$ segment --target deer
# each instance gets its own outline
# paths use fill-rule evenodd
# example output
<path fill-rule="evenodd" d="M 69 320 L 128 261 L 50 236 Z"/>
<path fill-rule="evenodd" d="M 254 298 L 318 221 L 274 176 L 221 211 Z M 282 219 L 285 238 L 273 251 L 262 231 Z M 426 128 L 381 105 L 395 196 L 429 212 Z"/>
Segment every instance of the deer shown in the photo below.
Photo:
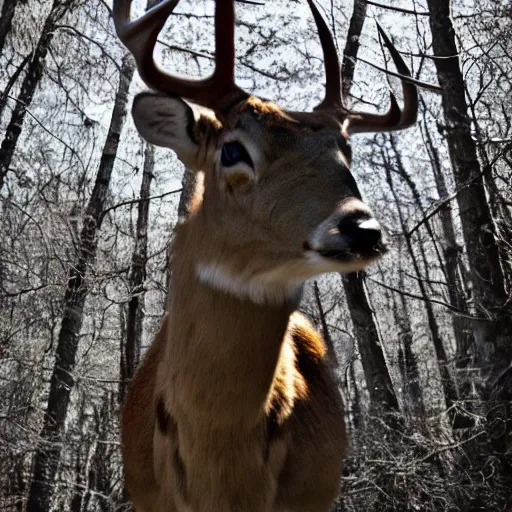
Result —
<path fill-rule="evenodd" d="M 171 249 L 172 275 L 166 312 L 159 331 L 132 380 L 122 413 L 121 439 L 126 487 L 137 512 L 326 512 L 339 494 L 347 438 L 344 425 L 344 409 L 329 348 L 310 320 L 298 311 L 305 280 L 326 272 L 360 272 L 387 252 L 386 235 L 371 209 L 363 201 L 351 171 L 350 135 L 365 132 L 384 132 L 407 128 L 416 121 L 418 106 L 417 91 L 408 68 L 384 31 L 377 27 L 401 77 L 403 109 L 390 92 L 390 106 L 384 115 L 347 110 L 341 93 L 339 60 L 331 31 L 313 0 L 308 0 L 324 54 L 325 97 L 312 112 L 297 112 L 283 109 L 273 101 L 251 95 L 235 84 L 235 0 L 215 1 L 215 70 L 209 78 L 194 79 L 172 75 L 155 64 L 153 54 L 159 34 L 179 0 L 165 0 L 134 21 L 130 20 L 131 0 L 114 0 L 113 15 L 118 37 L 134 56 L 140 76 L 152 90 L 136 95 L 131 112 L 137 129 L 146 142 L 171 149 L 194 174 L 194 190 L 189 202 L 187 218 L 176 226 Z"/>

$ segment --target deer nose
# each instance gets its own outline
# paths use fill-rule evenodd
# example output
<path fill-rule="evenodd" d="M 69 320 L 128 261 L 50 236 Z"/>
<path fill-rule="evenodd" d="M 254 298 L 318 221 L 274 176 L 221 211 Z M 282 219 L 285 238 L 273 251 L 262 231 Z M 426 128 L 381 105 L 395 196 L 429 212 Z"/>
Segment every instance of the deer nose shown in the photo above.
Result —
<path fill-rule="evenodd" d="M 374 217 L 370 216 L 365 212 L 364 214 L 352 213 L 345 216 L 341 219 L 337 226 L 341 235 L 349 240 L 349 244 L 352 252 L 366 254 L 372 253 L 383 249 L 385 244 L 384 241 L 383 231 L 380 224 Z"/>

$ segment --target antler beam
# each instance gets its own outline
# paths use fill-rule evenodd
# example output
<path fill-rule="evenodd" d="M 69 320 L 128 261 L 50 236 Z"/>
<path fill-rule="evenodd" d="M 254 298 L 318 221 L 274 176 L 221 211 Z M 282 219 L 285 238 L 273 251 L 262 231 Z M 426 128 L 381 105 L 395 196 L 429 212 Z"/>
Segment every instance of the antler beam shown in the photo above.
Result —
<path fill-rule="evenodd" d="M 159 33 L 180 0 L 166 0 L 154 7 L 137 20 L 130 22 L 130 15 L 131 0 L 114 0 L 113 11 L 114 21 L 117 33 L 120 39 L 135 57 L 139 73 L 148 86 L 160 91 L 186 98 L 201 105 L 217 110 L 234 98 L 238 97 L 243 98 L 249 96 L 235 84 L 234 74 L 235 54 L 234 39 L 235 17 L 233 0 L 220 0 L 216 2 L 215 20 L 216 66 L 214 73 L 209 78 L 196 80 L 171 75 L 163 71 L 155 64 L 153 54 Z"/>

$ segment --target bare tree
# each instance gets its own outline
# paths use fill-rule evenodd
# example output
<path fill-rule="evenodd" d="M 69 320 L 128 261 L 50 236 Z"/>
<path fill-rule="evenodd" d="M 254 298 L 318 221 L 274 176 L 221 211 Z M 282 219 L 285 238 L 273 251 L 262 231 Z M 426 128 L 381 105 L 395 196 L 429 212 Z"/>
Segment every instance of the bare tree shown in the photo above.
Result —
<path fill-rule="evenodd" d="M 443 238 L 442 242 L 444 260 L 446 265 L 447 286 L 450 303 L 457 312 L 453 314 L 454 335 L 457 342 L 457 359 L 461 364 L 463 359 L 467 361 L 468 352 L 472 343 L 472 336 L 468 331 L 468 320 L 470 312 L 467 306 L 467 293 L 464 285 L 462 255 L 463 249 L 457 241 L 455 236 L 456 230 L 453 223 L 452 208 L 450 202 L 446 201 L 439 214 L 443 231 Z M 425 144 L 430 160 L 439 197 L 441 201 L 445 201 L 449 195 L 439 152 L 433 141 L 428 124 L 425 119 L 422 125 L 422 132 Z M 425 112 L 425 103 L 421 100 Z"/>
<path fill-rule="evenodd" d="M 131 295 L 128 305 L 126 319 L 126 340 L 122 340 L 121 355 L 121 363 L 120 402 L 124 402 L 128 386 L 140 361 L 144 312 L 144 302 L 146 274 L 146 266 L 148 255 L 148 225 L 151 182 L 153 178 L 154 164 L 154 147 L 148 143 L 145 149 L 142 179 L 138 204 L 138 213 L 136 225 L 135 242 L 128 279 L 128 284 Z"/>
<path fill-rule="evenodd" d="M 401 293 L 397 294 L 392 295 L 394 316 L 398 329 L 399 342 L 398 355 L 398 362 L 402 378 L 403 386 L 404 390 L 403 394 L 406 411 L 418 417 L 423 417 L 425 414 L 425 410 L 419 370 L 416 356 L 413 351 L 413 328 L 411 324 L 411 315 L 405 295 Z M 399 288 L 405 291 L 406 287 L 404 281 L 404 272 L 400 268 L 399 275 Z"/>
<path fill-rule="evenodd" d="M 74 371 L 85 302 L 88 290 L 86 277 L 88 270 L 94 263 L 98 242 L 98 236 L 104 216 L 103 212 L 118 146 L 122 127 L 126 118 L 129 87 L 134 73 L 134 65 L 130 56 L 126 55 L 123 62 L 108 135 L 104 147 L 93 191 L 84 216 L 76 261 L 70 272 L 64 299 L 64 312 L 57 342 L 55 364 L 51 379 L 50 390 L 39 445 L 34 457 L 33 471 L 28 499 L 28 510 L 35 512 L 46 512 L 50 509 L 61 450 L 61 441 L 70 399 L 70 394 L 74 384 L 73 371 Z"/>
<path fill-rule="evenodd" d="M 23 125 L 27 109 L 29 108 L 36 90 L 43 75 L 45 60 L 55 34 L 56 26 L 63 17 L 74 7 L 76 0 L 54 0 L 49 14 L 46 19 L 38 42 L 33 54 L 32 59 L 28 66 L 26 74 L 24 79 L 3 140 L 0 147 L 0 190 L 2 189 L 6 175 L 9 171 L 14 153 Z M 9 1 L 5 1 L 4 6 L 9 4 Z"/>
<path fill-rule="evenodd" d="M 322 302 L 320 294 L 319 286 L 317 280 L 313 284 L 314 295 L 322 328 L 322 334 L 326 343 L 332 362 L 336 367 L 339 365 L 338 360 L 331 335 L 330 334 L 325 311 Z"/>
<path fill-rule="evenodd" d="M 368 391 L 372 404 L 382 406 L 384 410 L 398 410 L 398 402 L 387 367 L 376 323 L 365 288 L 363 272 L 344 275 L 342 277 L 348 308 L 352 322 L 354 333 L 358 346 Z"/>
<path fill-rule="evenodd" d="M 458 398 L 455 383 L 448 366 L 448 359 L 441 335 L 437 319 L 421 274 L 420 266 L 414 250 L 411 238 L 408 234 L 408 226 L 403 212 L 400 205 L 400 200 L 396 192 L 392 177 L 393 163 L 384 144 L 381 148 L 381 154 L 385 169 L 387 182 L 394 198 L 402 231 L 405 235 L 405 241 L 417 279 L 418 285 L 427 315 L 428 323 L 440 371 L 442 385 L 446 401 L 447 408 L 451 408 L 456 402 Z M 396 164 L 399 170 L 399 174 L 403 177 L 405 173 L 401 160 L 395 152 L 393 160 Z"/>
<path fill-rule="evenodd" d="M 505 282 L 494 232 L 494 225 L 491 212 L 487 200 L 483 174 L 487 169 L 482 169 L 478 160 L 476 146 L 471 134 L 471 120 L 469 116 L 465 93 L 464 79 L 461 70 L 450 10 L 450 0 L 428 0 L 430 14 L 429 18 L 432 35 L 432 45 L 436 58 L 434 62 L 442 92 L 442 100 L 445 123 L 442 128 L 447 139 L 456 185 L 458 189 L 457 197 L 470 269 L 470 273 L 474 288 L 475 305 L 482 320 L 474 322 L 475 338 L 481 359 L 487 359 L 493 351 L 496 344 L 497 327 L 512 336 L 510 317 L 503 309 L 508 299 L 505 288 Z"/>

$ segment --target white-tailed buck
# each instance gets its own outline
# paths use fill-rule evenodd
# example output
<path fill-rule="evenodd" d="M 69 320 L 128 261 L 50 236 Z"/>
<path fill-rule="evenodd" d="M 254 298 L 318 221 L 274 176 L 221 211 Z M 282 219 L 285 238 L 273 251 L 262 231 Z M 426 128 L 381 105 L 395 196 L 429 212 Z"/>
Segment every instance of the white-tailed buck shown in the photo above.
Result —
<path fill-rule="evenodd" d="M 234 82 L 234 0 L 216 1 L 216 70 L 210 78 L 196 81 L 170 76 L 156 66 L 152 56 L 158 35 L 179 0 L 166 0 L 134 22 L 130 22 L 130 0 L 114 0 L 114 17 L 119 37 L 134 55 L 143 80 L 156 91 L 137 95 L 132 112 L 138 130 L 147 141 L 173 149 L 184 164 L 197 172 L 197 186 L 189 207 L 189 218 L 176 229 L 172 252 L 172 288 L 169 295 L 168 312 L 156 338 L 134 378 L 123 410 L 122 439 L 126 485 L 138 511 L 244 512 L 327 511 L 337 495 L 346 443 L 342 404 L 323 339 L 297 310 L 304 280 L 321 273 L 359 271 L 386 251 L 381 228 L 369 207 L 363 203 L 350 170 L 350 133 L 397 130 L 413 124 L 417 115 L 416 87 L 402 80 L 404 107 L 402 111 L 391 94 L 391 107 L 385 115 L 350 112 L 343 106 L 340 89 L 340 66 L 330 31 L 314 4 L 309 0 L 324 52 L 326 79 L 326 97 L 313 112 L 292 112 L 242 91 Z M 388 38 L 380 31 L 400 74 L 409 75 L 408 69 Z M 192 108 L 182 97 L 204 108 Z"/>

